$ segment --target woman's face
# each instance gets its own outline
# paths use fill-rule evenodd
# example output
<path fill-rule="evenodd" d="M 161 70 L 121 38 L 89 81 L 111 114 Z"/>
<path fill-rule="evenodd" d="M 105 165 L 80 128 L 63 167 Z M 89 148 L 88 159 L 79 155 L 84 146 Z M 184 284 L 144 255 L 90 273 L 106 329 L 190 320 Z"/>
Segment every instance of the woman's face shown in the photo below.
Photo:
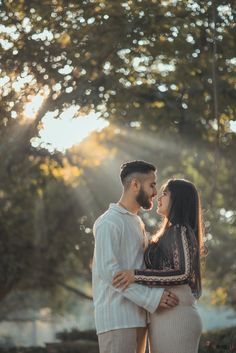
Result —
<path fill-rule="evenodd" d="M 158 198 L 158 205 L 157 212 L 158 214 L 166 217 L 168 216 L 171 204 L 171 195 L 169 190 L 165 187 L 165 189 L 164 187 L 161 194 Z"/>

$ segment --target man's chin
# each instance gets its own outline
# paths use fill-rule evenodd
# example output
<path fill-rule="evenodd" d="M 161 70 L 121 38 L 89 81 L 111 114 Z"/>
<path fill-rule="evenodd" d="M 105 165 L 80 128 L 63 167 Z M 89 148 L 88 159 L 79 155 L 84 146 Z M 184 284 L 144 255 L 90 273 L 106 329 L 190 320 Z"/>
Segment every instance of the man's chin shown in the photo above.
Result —
<path fill-rule="evenodd" d="M 151 210 L 153 207 L 153 202 L 151 202 L 147 205 L 140 206 L 144 209 L 147 210 Z"/>

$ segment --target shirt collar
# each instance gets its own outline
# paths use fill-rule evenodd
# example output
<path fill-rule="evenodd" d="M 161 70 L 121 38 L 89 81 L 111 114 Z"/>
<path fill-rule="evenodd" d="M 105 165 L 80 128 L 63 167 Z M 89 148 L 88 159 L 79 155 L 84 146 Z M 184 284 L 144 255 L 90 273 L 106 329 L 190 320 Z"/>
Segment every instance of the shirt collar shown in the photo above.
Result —
<path fill-rule="evenodd" d="M 137 215 L 129 211 L 123 207 L 121 206 L 117 203 L 111 203 L 109 207 L 109 208 L 114 210 L 120 213 L 125 214 L 129 214 L 133 216 L 137 216 Z"/>

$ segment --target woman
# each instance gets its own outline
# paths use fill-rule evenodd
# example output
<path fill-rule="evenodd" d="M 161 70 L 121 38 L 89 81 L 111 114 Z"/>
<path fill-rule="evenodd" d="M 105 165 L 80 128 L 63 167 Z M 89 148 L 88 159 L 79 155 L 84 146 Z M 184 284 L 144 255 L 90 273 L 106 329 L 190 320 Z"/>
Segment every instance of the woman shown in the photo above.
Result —
<path fill-rule="evenodd" d="M 158 206 L 157 213 L 164 217 L 161 229 L 147 248 L 144 255 L 144 258 L 147 269 L 141 270 L 126 270 L 118 272 L 114 277 L 113 284 L 116 287 L 120 287 L 121 282 L 124 289 L 131 283 L 135 282 L 140 284 L 165 287 L 166 286 L 179 297 L 179 305 L 174 308 L 168 309 L 159 308 L 155 313 L 150 315 L 149 334 L 150 347 L 151 353 L 197 353 L 199 341 L 202 329 L 201 320 L 196 308 L 195 303 L 201 294 L 201 277 L 200 262 L 203 245 L 203 237 L 202 214 L 199 196 L 194 184 L 184 179 L 171 179 L 163 186 L 161 195 L 158 199 Z"/>

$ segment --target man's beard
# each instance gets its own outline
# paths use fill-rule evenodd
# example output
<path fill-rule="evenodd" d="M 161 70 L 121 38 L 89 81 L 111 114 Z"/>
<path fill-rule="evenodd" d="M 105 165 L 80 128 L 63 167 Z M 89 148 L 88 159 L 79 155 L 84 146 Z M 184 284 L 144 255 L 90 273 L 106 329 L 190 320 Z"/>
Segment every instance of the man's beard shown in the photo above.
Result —
<path fill-rule="evenodd" d="M 137 195 L 136 200 L 137 202 L 140 206 L 141 207 L 145 209 L 150 209 L 152 207 L 152 203 L 143 189 L 141 185 L 140 191 L 139 189 L 139 194 Z"/>

